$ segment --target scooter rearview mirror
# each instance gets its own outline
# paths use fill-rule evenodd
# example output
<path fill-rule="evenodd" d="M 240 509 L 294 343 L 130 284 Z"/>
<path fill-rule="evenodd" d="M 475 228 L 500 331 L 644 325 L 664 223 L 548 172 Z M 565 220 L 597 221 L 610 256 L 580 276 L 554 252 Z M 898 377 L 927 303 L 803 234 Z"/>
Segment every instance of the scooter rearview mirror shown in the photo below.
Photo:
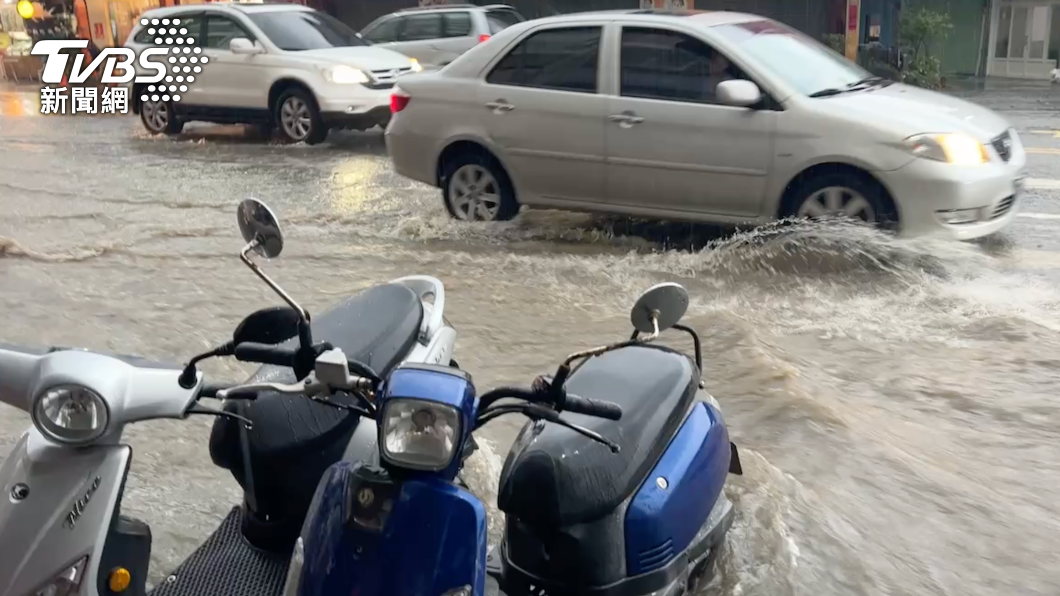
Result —
<path fill-rule="evenodd" d="M 659 333 L 672 327 L 680 321 L 687 311 L 689 304 L 689 296 L 686 289 L 679 284 L 671 282 L 664 282 L 647 289 L 638 299 L 631 310 L 631 323 L 638 332 L 650 334 L 650 340 Z"/>
<path fill-rule="evenodd" d="M 296 333 L 299 337 L 301 348 L 308 353 L 313 345 L 309 313 L 263 271 L 250 257 L 251 253 L 270 259 L 278 256 L 283 249 L 283 238 L 277 218 L 270 208 L 262 202 L 253 198 L 247 198 L 240 203 L 237 210 L 237 220 L 242 236 L 247 243 L 240 253 L 240 259 L 249 268 L 290 306 L 298 314 L 300 319 Z"/>
<path fill-rule="evenodd" d="M 253 198 L 248 198 L 241 202 L 237 210 L 237 221 L 243 238 L 250 246 L 251 251 L 267 259 L 272 259 L 279 256 L 283 248 L 283 237 L 277 217 L 265 203 Z"/>

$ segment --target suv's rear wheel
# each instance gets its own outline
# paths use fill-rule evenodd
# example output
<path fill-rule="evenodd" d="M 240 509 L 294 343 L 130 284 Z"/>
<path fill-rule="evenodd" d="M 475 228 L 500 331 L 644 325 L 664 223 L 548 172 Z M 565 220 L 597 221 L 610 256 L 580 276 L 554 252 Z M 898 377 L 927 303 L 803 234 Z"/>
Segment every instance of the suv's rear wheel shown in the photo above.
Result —
<path fill-rule="evenodd" d="M 162 134 L 175 135 L 180 133 L 183 128 L 183 123 L 176 115 L 171 101 L 155 100 L 148 99 L 147 101 L 142 101 L 140 108 L 140 118 L 146 130 L 153 134 Z"/>
<path fill-rule="evenodd" d="M 321 116 L 315 100 L 308 91 L 295 87 L 282 92 L 276 103 L 275 121 L 283 137 L 290 142 L 304 142 L 308 144 L 316 144 L 322 142 L 327 136 L 328 130 Z"/>

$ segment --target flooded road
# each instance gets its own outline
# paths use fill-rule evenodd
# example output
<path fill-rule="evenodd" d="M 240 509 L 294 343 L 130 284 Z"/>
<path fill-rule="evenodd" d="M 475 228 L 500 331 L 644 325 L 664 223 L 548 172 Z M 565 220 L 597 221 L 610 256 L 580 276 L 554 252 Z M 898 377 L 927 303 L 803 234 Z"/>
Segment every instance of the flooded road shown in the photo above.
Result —
<path fill-rule="evenodd" d="M 14 114 L 10 103 L 25 96 L 0 93 L 0 341 L 72 345 L 181 361 L 228 336 L 244 314 L 279 300 L 239 262 L 235 206 L 246 195 L 266 200 L 286 225 L 286 253 L 267 270 L 315 313 L 357 290 L 404 274 L 434 274 L 447 284 L 447 315 L 459 332 L 457 358 L 483 389 L 502 383 L 524 383 L 553 367 L 569 352 L 628 335 L 628 308 L 640 290 L 665 279 L 685 284 L 694 299 L 686 321 L 704 335 L 706 385 L 723 406 L 734 439 L 743 451 L 745 476 L 729 481 L 738 516 L 708 595 L 1055 595 L 1060 581 L 1060 180 L 1060 135 L 1056 135 L 1058 94 L 1042 90 L 1047 103 L 1007 107 L 1026 144 L 1043 150 L 1030 154 L 1031 187 L 1014 228 L 988 244 L 892 239 L 859 228 L 800 226 L 781 235 L 770 228 L 721 238 L 709 244 L 686 226 L 632 225 L 576 214 L 531 211 L 504 225 L 467 225 L 448 220 L 436 191 L 390 174 L 381 134 L 339 134 L 322 147 L 279 146 L 251 139 L 239 127 L 200 127 L 174 140 L 147 137 L 132 118 L 43 118 Z M 212 420 L 193 418 L 187 421 L 138 424 L 127 430 L 135 455 L 124 511 L 147 520 L 155 531 L 152 578 L 158 580 L 203 539 L 240 496 L 236 483 L 210 463 L 206 441 Z M 521 420 L 496 421 L 486 432 L 496 453 L 473 464 L 476 489 L 488 493 Z M 0 409 L 0 454 L 5 454 L 29 418 L 8 408 Z M 232 378 L 248 369 L 222 363 L 205 369 L 218 378 Z"/>

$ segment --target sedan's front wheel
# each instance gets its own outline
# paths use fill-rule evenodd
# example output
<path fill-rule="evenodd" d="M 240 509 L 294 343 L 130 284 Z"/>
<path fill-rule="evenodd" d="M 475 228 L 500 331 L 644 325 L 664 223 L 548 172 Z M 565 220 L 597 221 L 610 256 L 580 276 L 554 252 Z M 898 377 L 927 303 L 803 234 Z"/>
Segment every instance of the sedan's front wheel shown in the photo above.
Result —
<path fill-rule="evenodd" d="M 286 140 L 293 143 L 304 142 L 309 145 L 320 143 L 327 137 L 328 131 L 313 97 L 305 90 L 298 88 L 292 88 L 282 94 L 277 101 L 276 108 L 275 120 L 281 133 Z"/>
<path fill-rule="evenodd" d="M 814 219 L 828 217 L 834 217 L 852 219 L 883 228 L 892 228 L 897 224 L 898 215 L 892 201 L 881 185 L 874 180 L 849 172 L 834 172 L 816 175 L 806 179 L 798 186 L 785 207 L 783 215 Z"/>

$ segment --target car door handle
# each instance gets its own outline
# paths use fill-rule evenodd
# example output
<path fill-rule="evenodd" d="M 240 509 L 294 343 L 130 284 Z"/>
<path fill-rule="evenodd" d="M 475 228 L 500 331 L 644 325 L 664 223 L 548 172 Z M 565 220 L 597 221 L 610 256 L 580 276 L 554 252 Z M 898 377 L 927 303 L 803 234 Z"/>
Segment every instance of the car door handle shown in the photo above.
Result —
<path fill-rule="evenodd" d="M 618 114 L 613 114 L 609 116 L 609 120 L 617 123 L 624 128 L 628 128 L 636 124 L 644 122 L 644 118 L 636 115 L 631 112 L 625 112 Z"/>
<path fill-rule="evenodd" d="M 486 103 L 486 107 L 494 111 L 494 113 L 500 113 L 509 112 L 515 109 L 515 106 L 502 99 L 502 100 L 495 101 Z"/>

